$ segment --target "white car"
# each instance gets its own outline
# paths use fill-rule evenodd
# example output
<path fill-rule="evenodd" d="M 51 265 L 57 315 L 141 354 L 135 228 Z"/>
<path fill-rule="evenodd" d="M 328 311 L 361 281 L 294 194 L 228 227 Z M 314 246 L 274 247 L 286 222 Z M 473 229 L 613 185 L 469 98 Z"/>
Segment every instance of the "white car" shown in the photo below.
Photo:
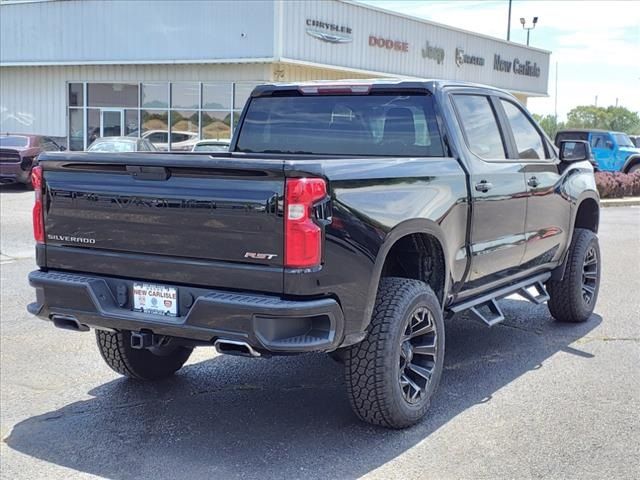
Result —
<path fill-rule="evenodd" d="M 193 147 L 198 141 L 198 133 L 185 131 L 171 131 L 171 151 L 191 151 Z M 149 130 L 142 133 L 141 138 L 144 138 L 150 141 L 158 150 L 165 151 L 169 151 L 168 132 L 165 130 Z"/>
<path fill-rule="evenodd" d="M 228 152 L 230 144 L 230 140 L 201 140 L 193 146 L 192 152 Z"/>

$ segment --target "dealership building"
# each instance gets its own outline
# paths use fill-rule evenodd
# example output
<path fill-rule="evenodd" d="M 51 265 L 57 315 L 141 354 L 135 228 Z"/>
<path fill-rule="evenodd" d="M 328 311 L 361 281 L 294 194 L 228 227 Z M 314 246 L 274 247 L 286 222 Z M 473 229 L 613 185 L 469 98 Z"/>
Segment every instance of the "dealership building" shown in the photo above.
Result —
<path fill-rule="evenodd" d="M 330 79 L 385 77 L 441 78 L 489 84 L 510 91 L 525 104 L 528 97 L 548 95 L 549 52 L 344 0 L 305 1 L 285 0 L 240 1 L 190 1 L 29 0 L 0 2 L 0 132 L 33 133 L 63 138 L 73 150 L 82 150 L 99 135 L 141 135 L 157 143 L 183 145 L 188 138 L 229 139 L 251 89 L 258 83 Z"/>

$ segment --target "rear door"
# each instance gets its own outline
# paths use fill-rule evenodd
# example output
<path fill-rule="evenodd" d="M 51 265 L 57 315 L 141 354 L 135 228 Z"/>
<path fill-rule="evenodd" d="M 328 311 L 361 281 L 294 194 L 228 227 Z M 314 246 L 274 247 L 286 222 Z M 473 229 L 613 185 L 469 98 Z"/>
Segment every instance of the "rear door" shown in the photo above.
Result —
<path fill-rule="evenodd" d="M 122 276 L 145 279 L 151 277 L 215 287 L 236 287 L 247 275 L 247 269 L 256 266 L 267 268 L 269 274 L 265 278 L 257 274 L 252 278 L 265 280 L 257 290 L 281 291 L 283 247 L 283 220 L 280 203 L 284 187 L 282 160 L 242 161 L 229 158 L 217 160 L 205 155 L 131 154 L 84 154 L 58 160 L 58 155 L 43 162 L 46 193 L 45 231 L 47 236 L 47 267 L 98 273 L 113 273 Z"/>
<path fill-rule="evenodd" d="M 470 183 L 473 206 L 471 233 L 471 267 L 465 288 L 472 290 L 518 272 L 524 252 L 524 235 L 527 195 L 522 165 L 519 160 L 508 158 L 507 151 L 507 140 L 496 115 L 496 101 L 492 96 L 480 94 L 476 89 L 468 92 L 464 90 L 452 95 L 453 102 L 469 154 Z"/>
<path fill-rule="evenodd" d="M 595 133 L 591 133 L 590 140 L 592 151 L 600 169 L 606 171 L 612 171 L 616 170 L 614 163 L 615 163 L 613 142 L 608 133 L 604 132 L 597 132 Z"/>
<path fill-rule="evenodd" d="M 558 169 L 559 161 L 549 143 L 524 109 L 513 100 L 505 97 L 499 99 L 500 115 L 505 125 L 504 129 L 509 138 L 509 157 L 516 161 L 522 162 L 527 186 L 527 209 L 525 229 L 525 250 L 521 268 L 526 269 L 557 261 L 565 250 L 565 246 L 569 236 L 571 206 L 568 197 L 563 194 L 562 179 Z"/>

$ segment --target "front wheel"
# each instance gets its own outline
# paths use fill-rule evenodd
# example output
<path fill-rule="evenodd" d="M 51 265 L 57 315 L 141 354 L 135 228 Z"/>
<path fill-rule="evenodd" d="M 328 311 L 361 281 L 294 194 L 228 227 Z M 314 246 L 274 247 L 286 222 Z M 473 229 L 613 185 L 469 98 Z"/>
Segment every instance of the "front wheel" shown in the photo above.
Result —
<path fill-rule="evenodd" d="M 431 288 L 426 283 L 416 280 L 390 277 L 381 279 L 373 315 L 367 337 L 361 342 L 349 348 L 345 356 L 346 382 L 351 405 L 357 416 L 365 422 L 392 428 L 404 428 L 418 422 L 426 413 L 441 376 L 444 358 L 444 325 L 441 306 Z"/>
<path fill-rule="evenodd" d="M 143 380 L 156 380 L 168 377 L 172 375 L 183 366 L 190 356 L 192 349 L 184 346 L 168 344 L 147 349 L 135 349 L 131 347 L 131 332 L 125 330 L 117 332 L 110 332 L 96 329 L 96 338 L 99 350 L 104 360 L 111 369 L 122 375 Z"/>
<path fill-rule="evenodd" d="M 558 321 L 577 323 L 586 321 L 592 314 L 596 303 L 599 291 L 601 268 L 600 252 L 598 239 L 595 233 L 586 229 L 576 228 L 574 233 L 567 259 L 567 263 L 563 279 L 558 281 L 550 280 L 547 284 L 547 288 L 550 298 L 548 305 L 551 315 Z"/>

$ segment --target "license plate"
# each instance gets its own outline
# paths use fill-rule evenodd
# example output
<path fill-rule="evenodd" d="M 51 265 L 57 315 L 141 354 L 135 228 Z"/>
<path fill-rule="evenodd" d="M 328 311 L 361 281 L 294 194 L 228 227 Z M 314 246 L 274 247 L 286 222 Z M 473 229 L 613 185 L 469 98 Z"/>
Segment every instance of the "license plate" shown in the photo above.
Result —
<path fill-rule="evenodd" d="M 137 311 L 151 314 L 169 316 L 178 316 L 177 288 L 147 283 L 134 283 L 133 288 L 134 311 Z"/>

